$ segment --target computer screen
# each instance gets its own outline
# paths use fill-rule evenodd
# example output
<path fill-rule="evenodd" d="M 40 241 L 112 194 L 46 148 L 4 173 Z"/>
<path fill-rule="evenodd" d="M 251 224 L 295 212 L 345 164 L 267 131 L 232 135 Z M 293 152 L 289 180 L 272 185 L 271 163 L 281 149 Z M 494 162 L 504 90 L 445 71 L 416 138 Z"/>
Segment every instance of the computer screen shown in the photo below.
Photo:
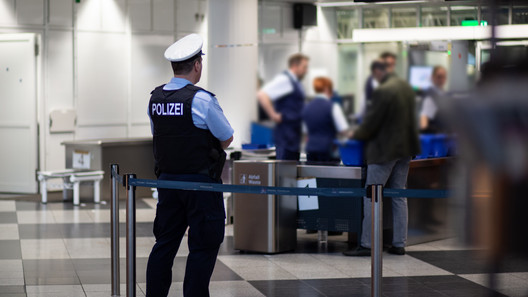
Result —
<path fill-rule="evenodd" d="M 431 66 L 410 66 L 409 73 L 409 83 L 414 89 L 419 90 L 424 90 L 428 89 L 431 85 L 431 78 L 433 67 Z"/>

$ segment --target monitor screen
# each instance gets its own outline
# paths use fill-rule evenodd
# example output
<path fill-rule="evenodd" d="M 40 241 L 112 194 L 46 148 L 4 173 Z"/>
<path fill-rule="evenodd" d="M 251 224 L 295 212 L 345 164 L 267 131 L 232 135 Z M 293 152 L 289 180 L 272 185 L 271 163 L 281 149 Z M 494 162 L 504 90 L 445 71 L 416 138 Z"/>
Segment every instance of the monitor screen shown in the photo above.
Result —
<path fill-rule="evenodd" d="M 433 67 L 431 66 L 410 66 L 409 75 L 409 83 L 414 89 L 419 90 L 424 90 L 428 89 L 431 85 L 431 78 Z"/>

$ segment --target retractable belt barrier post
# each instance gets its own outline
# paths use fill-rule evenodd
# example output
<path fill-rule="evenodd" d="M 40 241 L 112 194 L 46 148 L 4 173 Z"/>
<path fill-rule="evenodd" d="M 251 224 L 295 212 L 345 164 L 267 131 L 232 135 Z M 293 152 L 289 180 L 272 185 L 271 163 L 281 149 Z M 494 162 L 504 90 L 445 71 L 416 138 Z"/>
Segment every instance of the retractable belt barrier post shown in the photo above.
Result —
<path fill-rule="evenodd" d="M 119 195 L 118 182 L 119 166 L 116 164 L 112 164 L 111 167 L 111 235 L 111 258 L 112 264 L 111 268 L 112 280 L 112 297 L 120 296 L 120 267 L 119 260 L 120 262 L 119 249 Z"/>
<path fill-rule="evenodd" d="M 371 297 L 377 297 L 381 296 L 382 288 L 382 261 L 383 241 L 382 237 L 383 231 L 383 216 L 382 212 L 383 194 L 383 185 L 371 185 L 367 190 L 367 194 L 371 199 L 371 213 L 372 211 L 371 220 L 371 261 Z"/>
<path fill-rule="evenodd" d="M 113 187 L 118 182 L 123 183 L 127 191 L 126 230 L 126 263 L 127 271 L 126 289 L 127 297 L 136 297 L 136 269 L 135 206 L 135 186 L 143 187 L 203 191 L 258 194 L 271 195 L 295 195 L 345 197 L 362 197 L 367 196 L 372 198 L 372 234 L 371 275 L 371 296 L 376 297 L 381 296 L 382 288 L 382 201 L 383 197 L 432 198 L 447 198 L 449 194 L 448 190 L 395 189 L 383 189 L 382 185 L 371 185 L 368 191 L 363 188 L 305 188 L 283 187 L 255 186 L 227 185 L 211 183 L 191 182 L 157 180 L 137 179 L 135 174 L 128 174 L 123 177 L 118 175 L 118 164 L 111 165 L 112 172 L 112 200 L 118 189 Z M 112 222 L 118 222 L 118 205 L 117 198 L 115 203 L 117 210 L 112 209 Z M 117 250 L 117 293 L 119 295 L 119 254 Z M 119 239 L 118 224 L 116 233 L 112 232 L 113 238 L 117 233 L 117 243 Z M 112 270 L 112 285 L 114 286 L 114 270 Z M 114 265 L 115 258 L 111 258 Z M 114 243 L 111 248 L 114 249 Z M 112 291 L 114 295 L 114 287 Z"/>
<path fill-rule="evenodd" d="M 127 271 L 126 278 L 126 297 L 136 297 L 136 215 L 135 186 L 131 184 L 131 180 L 136 178 L 136 174 L 127 174 L 125 177 L 125 186 L 127 189 L 126 226 L 126 267 Z"/>

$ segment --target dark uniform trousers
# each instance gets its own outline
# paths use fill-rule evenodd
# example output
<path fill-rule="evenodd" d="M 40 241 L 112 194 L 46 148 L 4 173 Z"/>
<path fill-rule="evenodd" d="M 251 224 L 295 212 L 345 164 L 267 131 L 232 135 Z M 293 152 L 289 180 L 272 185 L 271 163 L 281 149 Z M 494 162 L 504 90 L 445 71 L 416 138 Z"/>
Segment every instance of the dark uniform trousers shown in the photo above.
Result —
<path fill-rule="evenodd" d="M 186 230 L 189 226 L 188 237 L 189 254 L 187 260 L 183 288 L 185 297 L 204 297 L 209 296 L 208 286 L 215 264 L 220 245 L 224 237 L 225 212 L 222 193 L 218 192 L 191 191 L 167 189 L 158 189 L 158 201 L 155 220 L 153 229 L 156 241 L 149 258 L 147 268 L 147 297 L 167 296 L 172 280 L 172 266 L 179 247 Z M 159 180 L 171 180 L 215 183 L 215 181 L 204 175 L 177 175 L 161 174 Z"/>

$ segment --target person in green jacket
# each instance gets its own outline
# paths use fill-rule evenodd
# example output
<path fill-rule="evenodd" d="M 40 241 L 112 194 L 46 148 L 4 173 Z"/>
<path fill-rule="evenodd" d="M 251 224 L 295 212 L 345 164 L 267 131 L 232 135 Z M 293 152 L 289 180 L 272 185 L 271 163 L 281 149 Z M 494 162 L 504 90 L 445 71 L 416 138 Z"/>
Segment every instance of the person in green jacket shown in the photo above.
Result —
<path fill-rule="evenodd" d="M 411 157 L 420 153 L 420 146 L 415 111 L 415 95 L 410 85 L 405 81 L 399 78 L 393 73 L 387 73 L 385 64 L 381 61 L 376 60 L 371 65 L 372 76 L 379 82 L 379 86 L 374 91 L 363 122 L 353 135 L 354 139 L 364 141 L 366 154 L 367 170 L 366 185 L 381 184 L 388 188 L 403 189 L 406 185 Z M 393 254 L 404 255 L 407 238 L 408 211 L 407 206 L 407 199 L 403 197 L 392 198 L 393 226 L 393 237 L 392 246 L 388 251 Z M 357 249 L 343 252 L 348 256 L 370 256 L 371 240 L 371 200 L 364 197 L 364 217 L 362 227 L 361 242 Z"/>

